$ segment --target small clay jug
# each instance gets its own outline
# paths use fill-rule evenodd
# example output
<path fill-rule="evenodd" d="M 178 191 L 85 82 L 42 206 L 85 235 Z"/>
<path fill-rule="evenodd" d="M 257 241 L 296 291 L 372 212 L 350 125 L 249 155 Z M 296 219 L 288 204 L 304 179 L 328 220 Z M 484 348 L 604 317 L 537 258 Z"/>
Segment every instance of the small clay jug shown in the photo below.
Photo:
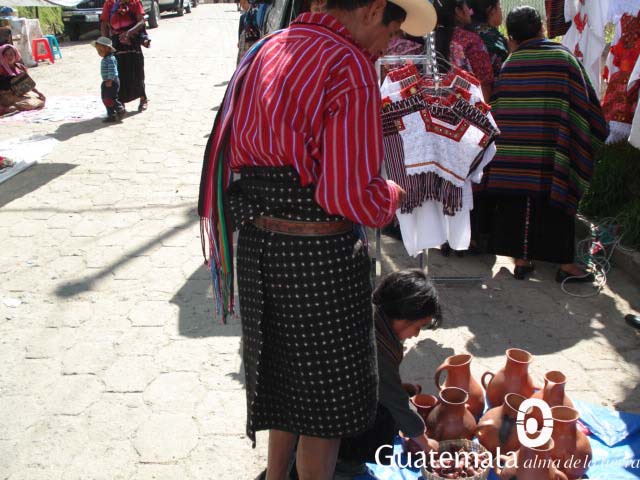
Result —
<path fill-rule="evenodd" d="M 447 387 L 440 391 L 440 402 L 431 412 L 427 421 L 427 433 L 429 437 L 439 441 L 445 440 L 462 439 L 472 439 L 476 429 L 476 422 L 474 416 L 466 407 L 468 400 L 468 393 L 461 389 L 456 387 Z"/>
<path fill-rule="evenodd" d="M 558 461 L 558 468 L 564 472 L 570 480 L 580 478 L 585 474 L 592 456 L 592 450 L 590 444 L 586 435 L 577 429 L 577 422 L 579 418 L 579 412 L 573 408 L 564 406 L 556 406 L 551 408 L 553 423 L 553 427 L 552 438 L 554 442 L 554 447 L 551 452 L 551 458 Z"/>
<path fill-rule="evenodd" d="M 506 456 L 502 456 L 501 460 L 505 468 L 500 469 L 497 465 L 495 469 L 498 476 L 499 480 L 568 480 L 565 474 L 552 465 L 550 454 L 554 444 L 552 438 L 548 442 L 540 447 L 532 448 L 521 446 L 516 455 L 515 465 L 508 461 Z"/>
<path fill-rule="evenodd" d="M 505 395 L 505 400 L 503 404 L 487 411 L 477 424 L 476 435 L 480 443 L 495 456 L 499 446 L 502 453 L 517 451 L 521 445 L 518 439 L 516 420 L 521 403 L 526 400 L 523 396 L 513 393 Z"/>
<path fill-rule="evenodd" d="M 565 394 L 566 377 L 561 371 L 550 371 L 545 374 L 545 383 L 543 388 L 537 392 L 533 394 L 532 398 L 543 399 L 550 407 L 559 406 L 565 406 L 573 408 L 574 405 L 570 398 Z"/>
<path fill-rule="evenodd" d="M 415 406 L 418 413 L 423 419 L 426 425 L 428 417 L 431 412 L 439 402 L 439 400 L 436 396 L 429 394 L 418 394 L 410 398 L 411 403 Z"/>
<path fill-rule="evenodd" d="M 436 386 L 439 391 L 446 387 L 457 387 L 467 392 L 469 396 L 467 407 L 477 419 L 483 413 L 485 406 L 484 392 L 478 381 L 473 378 L 471 374 L 470 367 L 472 356 L 467 354 L 461 354 L 448 357 L 440 367 L 436 370 L 434 378 Z M 440 385 L 440 377 L 445 370 L 447 374 L 444 384 Z"/>
<path fill-rule="evenodd" d="M 486 391 L 487 401 L 490 407 L 495 407 L 501 405 L 504 401 L 505 395 L 509 393 L 517 393 L 527 398 L 531 397 L 535 390 L 533 382 L 528 372 L 529 365 L 532 361 L 533 357 L 529 352 L 519 349 L 513 348 L 506 351 L 507 360 L 505 366 L 495 374 L 491 372 L 485 372 L 481 378 L 481 382 Z M 492 377 L 488 384 L 486 381 L 488 375 Z"/>

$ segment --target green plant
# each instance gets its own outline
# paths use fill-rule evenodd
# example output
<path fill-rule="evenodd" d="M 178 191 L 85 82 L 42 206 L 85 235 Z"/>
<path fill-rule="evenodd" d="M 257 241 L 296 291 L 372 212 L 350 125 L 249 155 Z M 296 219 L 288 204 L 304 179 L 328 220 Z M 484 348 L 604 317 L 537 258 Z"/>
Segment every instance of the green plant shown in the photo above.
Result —
<path fill-rule="evenodd" d="M 39 18 L 41 27 L 43 34 L 61 34 L 64 30 L 64 25 L 62 19 L 62 8 L 58 7 L 18 7 L 18 16 L 26 18 Z"/>
<path fill-rule="evenodd" d="M 640 248 L 640 150 L 636 149 L 626 142 L 622 142 L 617 144 L 604 146 L 597 155 L 595 165 L 594 173 L 589 191 L 585 195 L 580 205 L 580 212 L 594 221 L 608 217 L 614 217 L 622 227 L 624 245 Z"/>

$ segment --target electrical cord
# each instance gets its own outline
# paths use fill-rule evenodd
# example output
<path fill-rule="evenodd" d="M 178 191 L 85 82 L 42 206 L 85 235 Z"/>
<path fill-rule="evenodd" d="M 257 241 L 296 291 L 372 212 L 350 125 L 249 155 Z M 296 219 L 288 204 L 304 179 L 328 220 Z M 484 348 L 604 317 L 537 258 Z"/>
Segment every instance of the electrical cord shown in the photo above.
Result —
<path fill-rule="evenodd" d="M 596 224 L 592 224 L 590 230 L 590 235 L 577 243 L 577 261 L 589 270 L 585 275 L 566 277 L 561 284 L 561 288 L 564 293 L 571 296 L 579 298 L 587 298 L 597 296 L 607 284 L 607 275 L 611 268 L 611 259 L 616 248 L 620 247 L 622 236 L 620 227 L 616 222 L 615 218 L 608 217 Z M 568 291 L 565 284 L 573 279 L 584 278 L 592 273 L 595 277 L 595 291 L 588 294 L 579 294 Z"/>

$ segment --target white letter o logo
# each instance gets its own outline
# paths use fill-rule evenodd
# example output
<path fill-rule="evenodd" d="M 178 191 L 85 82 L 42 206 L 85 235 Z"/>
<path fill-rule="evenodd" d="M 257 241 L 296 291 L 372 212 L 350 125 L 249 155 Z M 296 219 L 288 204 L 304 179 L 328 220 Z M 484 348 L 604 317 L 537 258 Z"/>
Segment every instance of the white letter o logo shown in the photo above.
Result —
<path fill-rule="evenodd" d="M 553 429 L 553 420 L 551 410 L 549 406 L 544 400 L 532 398 L 524 401 L 520 405 L 516 419 L 516 427 L 518 439 L 523 446 L 530 448 L 536 448 L 541 446 L 548 442 L 551 438 Z M 525 415 L 531 408 L 540 410 L 544 424 L 540 425 L 535 418 L 528 418 L 525 423 Z M 530 435 L 537 433 L 539 434 L 533 437 Z"/>

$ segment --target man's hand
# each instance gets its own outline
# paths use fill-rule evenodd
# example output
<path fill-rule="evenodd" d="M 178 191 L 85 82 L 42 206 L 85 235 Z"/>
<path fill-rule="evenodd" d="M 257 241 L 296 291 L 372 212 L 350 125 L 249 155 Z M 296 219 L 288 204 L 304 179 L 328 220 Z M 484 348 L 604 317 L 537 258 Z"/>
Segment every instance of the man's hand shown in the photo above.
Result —
<path fill-rule="evenodd" d="M 412 438 L 413 441 L 419 445 L 422 450 L 426 453 L 433 451 L 439 451 L 439 443 L 435 440 L 427 437 L 426 433 L 422 434 L 422 435 Z"/>
<path fill-rule="evenodd" d="M 398 194 L 398 203 L 400 204 L 403 202 L 407 195 L 406 191 L 396 183 L 391 180 L 387 180 L 394 186 Z"/>

